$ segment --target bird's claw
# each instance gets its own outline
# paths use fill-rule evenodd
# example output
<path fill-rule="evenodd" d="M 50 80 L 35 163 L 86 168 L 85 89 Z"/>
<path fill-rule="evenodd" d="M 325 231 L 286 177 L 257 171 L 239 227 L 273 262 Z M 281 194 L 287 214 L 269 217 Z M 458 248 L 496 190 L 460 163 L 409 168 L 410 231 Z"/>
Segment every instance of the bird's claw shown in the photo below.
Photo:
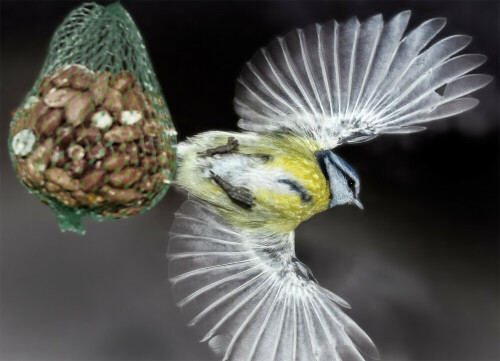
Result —
<path fill-rule="evenodd" d="M 218 175 L 210 171 L 211 177 L 226 193 L 232 200 L 242 204 L 248 207 L 251 207 L 255 205 L 254 201 L 255 199 L 252 195 L 249 189 L 244 187 L 240 187 L 234 186 L 228 182 Z"/>
<path fill-rule="evenodd" d="M 234 151 L 238 148 L 239 144 L 238 140 L 233 137 L 229 137 L 226 145 L 219 146 L 214 148 L 210 148 L 206 150 L 203 152 L 199 152 L 196 154 L 203 155 L 212 156 L 216 154 L 224 154 L 229 153 Z"/>

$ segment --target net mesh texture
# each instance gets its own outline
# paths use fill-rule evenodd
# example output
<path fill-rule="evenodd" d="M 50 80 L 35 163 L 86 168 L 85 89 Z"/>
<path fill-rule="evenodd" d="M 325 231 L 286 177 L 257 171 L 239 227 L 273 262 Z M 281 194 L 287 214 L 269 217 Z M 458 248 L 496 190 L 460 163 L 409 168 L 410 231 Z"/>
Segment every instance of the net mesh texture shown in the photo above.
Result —
<path fill-rule="evenodd" d="M 9 153 L 17 175 L 30 192 L 35 194 L 55 212 L 62 231 L 68 230 L 85 233 L 80 220 L 86 215 L 98 220 L 124 218 L 146 211 L 154 206 L 166 194 L 176 169 L 176 132 L 141 35 L 129 14 L 119 3 L 103 6 L 92 3 L 87 3 L 72 11 L 58 28 L 52 38 L 47 57 L 39 77 L 19 108 L 14 112 L 9 137 Z"/>

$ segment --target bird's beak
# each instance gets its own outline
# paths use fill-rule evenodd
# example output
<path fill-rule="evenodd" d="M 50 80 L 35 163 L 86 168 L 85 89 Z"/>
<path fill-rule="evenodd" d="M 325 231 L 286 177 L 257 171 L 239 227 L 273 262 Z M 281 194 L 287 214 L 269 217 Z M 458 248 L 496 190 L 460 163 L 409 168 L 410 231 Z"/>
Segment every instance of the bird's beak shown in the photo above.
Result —
<path fill-rule="evenodd" d="M 359 199 L 354 199 L 353 204 L 355 205 L 362 210 L 364 209 L 364 207 Z"/>

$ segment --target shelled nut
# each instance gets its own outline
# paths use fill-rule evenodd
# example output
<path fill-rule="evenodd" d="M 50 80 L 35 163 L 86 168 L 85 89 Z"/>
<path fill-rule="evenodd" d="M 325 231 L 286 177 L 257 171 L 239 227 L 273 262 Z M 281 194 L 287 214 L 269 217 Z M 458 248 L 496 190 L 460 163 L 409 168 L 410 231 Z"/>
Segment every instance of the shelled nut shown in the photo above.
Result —
<path fill-rule="evenodd" d="M 103 103 L 109 89 L 109 83 L 111 76 L 109 73 L 105 72 L 104 73 L 100 73 L 97 77 L 96 81 L 88 88 L 91 93 L 93 98 L 93 100 L 97 106 Z"/>
<path fill-rule="evenodd" d="M 84 71 L 86 72 L 78 72 L 71 77 L 70 82 L 70 86 L 75 89 L 84 90 L 88 89 L 92 84 L 95 78 L 95 76 L 92 72 L 88 71 Z"/>
<path fill-rule="evenodd" d="M 77 143 L 81 143 L 83 141 L 90 143 L 94 143 L 99 141 L 102 139 L 102 135 L 99 129 L 100 128 L 92 127 L 77 127 L 75 130 L 75 139 Z"/>
<path fill-rule="evenodd" d="M 36 124 L 36 128 L 39 134 L 47 136 L 53 133 L 60 125 L 63 119 L 63 109 L 52 109 L 41 116 Z"/>
<path fill-rule="evenodd" d="M 65 116 L 66 120 L 70 122 L 74 126 L 81 124 L 90 113 L 93 109 L 94 105 L 92 102 L 90 92 L 84 92 L 72 98 L 65 109 Z"/>
<path fill-rule="evenodd" d="M 43 100 L 45 104 L 49 107 L 56 108 L 64 107 L 71 100 L 78 95 L 78 91 L 76 90 L 66 88 L 56 89 L 54 87 L 54 91 L 49 91 L 49 93 L 44 96 Z"/>
<path fill-rule="evenodd" d="M 103 183 L 106 173 L 107 172 L 103 169 L 94 169 L 87 173 L 81 180 L 81 186 L 82 190 L 87 191 L 93 190 L 97 188 Z"/>
<path fill-rule="evenodd" d="M 92 212 L 118 218 L 134 215 L 149 205 L 163 186 L 161 172 L 169 172 L 174 163 L 175 155 L 166 134 L 167 125 L 160 120 L 161 109 L 159 95 L 144 93 L 132 73 L 125 70 L 113 75 L 107 72 L 94 72 L 78 64 L 64 66 L 43 77 L 35 89 L 19 109 L 13 112 L 14 120 L 11 125 L 10 134 L 15 170 L 24 184 L 43 196 L 43 200 L 50 203 L 50 199 L 69 207 L 84 208 L 92 207 Z"/>
<path fill-rule="evenodd" d="M 142 135 L 141 131 L 136 127 L 125 125 L 123 126 L 115 126 L 104 134 L 104 140 L 112 142 L 117 143 L 131 142 L 139 139 Z"/>
<path fill-rule="evenodd" d="M 79 189 L 79 182 L 71 177 L 69 173 L 63 169 L 54 167 L 46 170 L 44 174 L 46 179 L 47 180 L 60 186 L 65 189 L 72 191 Z"/>
<path fill-rule="evenodd" d="M 112 171 L 123 168 L 129 161 L 129 157 L 130 156 L 125 153 L 113 153 L 104 159 L 103 166 L 104 170 Z"/>
<path fill-rule="evenodd" d="M 131 186 L 141 178 L 144 173 L 139 169 L 131 167 L 126 167 L 115 173 L 112 173 L 109 177 L 110 184 L 118 188 L 127 188 Z"/>
<path fill-rule="evenodd" d="M 69 164 L 68 169 L 72 176 L 76 178 L 79 178 L 84 172 L 88 165 L 87 161 L 83 159 L 77 159 L 79 160 L 75 160 L 70 163 Z"/>
<path fill-rule="evenodd" d="M 104 157 L 106 153 L 106 149 L 101 143 L 97 143 L 91 147 L 90 148 L 87 152 L 86 154 L 87 158 L 92 159 L 100 159 Z"/>
<path fill-rule="evenodd" d="M 132 189 L 119 189 L 110 187 L 106 185 L 101 188 L 100 193 L 106 198 L 117 203 L 124 204 L 130 203 L 139 200 L 145 196 L 141 193 Z"/>
<path fill-rule="evenodd" d="M 74 161 L 83 159 L 85 155 L 85 151 L 83 147 L 77 144 L 75 144 L 68 147 L 67 152 L 68 158 Z"/>

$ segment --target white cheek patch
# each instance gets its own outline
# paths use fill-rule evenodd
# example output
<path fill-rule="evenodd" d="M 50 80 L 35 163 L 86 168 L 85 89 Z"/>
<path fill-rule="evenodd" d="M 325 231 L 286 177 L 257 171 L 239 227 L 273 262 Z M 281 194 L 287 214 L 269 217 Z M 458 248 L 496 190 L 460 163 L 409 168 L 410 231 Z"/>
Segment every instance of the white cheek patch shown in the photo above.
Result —
<path fill-rule="evenodd" d="M 327 163 L 326 165 L 328 173 L 330 177 L 330 190 L 332 197 L 331 206 L 349 203 L 352 201 L 352 197 L 350 189 L 348 187 L 347 182 L 343 174 L 331 164 Z"/>

